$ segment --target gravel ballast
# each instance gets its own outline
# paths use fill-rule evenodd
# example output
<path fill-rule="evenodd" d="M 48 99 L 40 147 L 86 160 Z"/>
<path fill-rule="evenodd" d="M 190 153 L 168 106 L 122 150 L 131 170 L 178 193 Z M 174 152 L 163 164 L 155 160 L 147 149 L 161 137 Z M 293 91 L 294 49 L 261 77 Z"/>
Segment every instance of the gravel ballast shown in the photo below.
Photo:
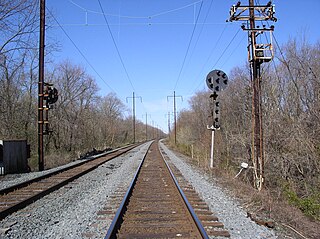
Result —
<path fill-rule="evenodd" d="M 123 187 L 128 187 L 142 159 L 150 144 L 146 143 L 131 151 L 125 155 L 119 157 L 104 164 L 93 171 L 83 176 L 62 188 L 50 194 L 21 210 L 11 215 L 7 216 L 4 220 L 0 221 L 0 238 L 39 238 L 43 239 L 50 238 L 82 238 L 82 233 L 86 232 L 94 220 L 95 222 L 96 213 L 109 203 L 109 197 L 115 193 L 118 188 Z M 107 229 L 111 221 L 105 221 Z M 107 231 L 103 231 L 100 235 L 104 235 Z"/>
<path fill-rule="evenodd" d="M 273 230 L 258 225 L 249 218 L 247 217 L 247 213 L 243 210 L 238 202 L 234 199 L 227 195 L 219 185 L 208 177 L 189 165 L 167 148 L 164 144 L 160 142 L 160 146 L 164 151 L 176 167 L 180 170 L 183 175 L 207 203 L 211 211 L 218 217 L 220 221 L 224 223 L 225 227 L 231 234 L 231 238 L 238 239 L 271 239 L 278 238 Z"/>
<path fill-rule="evenodd" d="M 112 198 L 120 188 L 126 189 L 129 185 L 150 143 L 146 143 L 131 151 L 125 155 L 117 158 L 106 163 L 95 170 L 83 176 L 69 184 L 37 201 L 16 213 L 10 215 L 0 222 L 0 238 L 6 239 L 17 238 L 39 238 L 43 239 L 52 238 L 83 238 L 84 233 L 90 233 L 101 227 L 94 227 L 97 222 L 97 213 L 107 207 L 113 207 L 114 202 Z M 164 144 L 160 143 L 160 145 L 170 159 L 181 172 L 208 205 L 211 211 L 224 223 L 225 227 L 231 234 L 231 238 L 238 239 L 272 239 L 277 237 L 273 230 L 258 225 L 250 219 L 237 201 L 225 193 L 214 180 L 204 174 L 197 169 L 189 165 L 166 147 Z M 104 229 L 94 236 L 89 238 L 103 238 L 107 230 L 111 223 L 112 217 L 104 219 L 103 224 Z M 10 185 L 14 183 L 14 179 L 8 181 Z"/>

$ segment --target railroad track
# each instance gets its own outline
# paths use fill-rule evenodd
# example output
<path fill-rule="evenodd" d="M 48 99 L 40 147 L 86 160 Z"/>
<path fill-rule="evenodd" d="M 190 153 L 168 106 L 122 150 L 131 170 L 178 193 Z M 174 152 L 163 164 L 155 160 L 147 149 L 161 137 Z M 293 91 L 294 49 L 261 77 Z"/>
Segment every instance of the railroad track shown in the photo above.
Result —
<path fill-rule="evenodd" d="M 0 190 L 0 220 L 4 219 L 8 215 L 21 209 L 42 197 L 60 188 L 68 183 L 93 170 L 104 163 L 125 153 L 138 146 L 136 145 L 131 145 L 118 149 L 114 150 L 94 156 L 89 157 L 88 160 L 82 162 L 78 164 L 70 166 L 24 182 L 4 189 Z"/>
<path fill-rule="evenodd" d="M 213 215 L 203 201 L 199 198 L 190 185 L 184 186 L 184 190 L 179 185 L 176 179 L 161 153 L 158 147 L 158 143 L 154 142 L 142 161 L 136 174 L 117 211 L 105 238 L 105 239 L 114 238 L 209 238 L 208 235 L 230 237 L 229 233 L 223 229 L 223 224 Z M 206 230 L 202 225 L 201 221 L 206 223 Z M 196 206 L 197 214 L 192 206 Z M 183 175 L 179 175 L 179 182 Z M 192 205 L 187 198 L 191 199 Z M 189 191 L 185 194 L 184 191 Z"/>

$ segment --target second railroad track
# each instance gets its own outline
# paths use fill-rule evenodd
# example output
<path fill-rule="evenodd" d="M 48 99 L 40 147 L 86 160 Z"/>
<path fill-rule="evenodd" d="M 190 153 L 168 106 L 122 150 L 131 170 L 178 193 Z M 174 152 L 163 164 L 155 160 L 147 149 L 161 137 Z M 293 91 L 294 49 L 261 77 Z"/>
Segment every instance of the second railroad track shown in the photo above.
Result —
<path fill-rule="evenodd" d="M 106 162 L 127 152 L 138 145 L 132 145 L 115 150 L 95 156 L 93 156 L 89 159 L 78 164 L 67 167 L 24 182 L 19 184 L 14 185 L 10 187 L 0 190 L 0 220 L 4 219 L 8 215 L 30 204 L 48 194 L 56 190 L 70 182 L 93 170 Z"/>

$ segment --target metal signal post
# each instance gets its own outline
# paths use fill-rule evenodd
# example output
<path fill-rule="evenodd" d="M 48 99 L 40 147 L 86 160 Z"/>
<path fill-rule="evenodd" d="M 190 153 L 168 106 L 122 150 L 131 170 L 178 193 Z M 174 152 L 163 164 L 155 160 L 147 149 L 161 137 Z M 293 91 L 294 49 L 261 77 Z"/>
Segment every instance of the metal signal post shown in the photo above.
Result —
<path fill-rule="evenodd" d="M 212 98 L 211 116 L 212 116 L 212 125 L 207 127 L 208 130 L 211 130 L 211 143 L 210 164 L 210 168 L 213 168 L 214 154 L 214 142 L 215 130 L 219 130 L 220 128 L 220 103 L 217 99 L 218 96 L 221 91 L 225 89 L 228 83 L 228 78 L 226 74 L 222 71 L 220 70 L 213 70 L 207 75 L 206 79 L 206 83 L 209 89 L 214 92 L 209 96 Z"/>
<path fill-rule="evenodd" d="M 220 110 L 216 108 L 216 103 L 220 103 L 217 100 L 218 95 L 217 95 L 215 91 L 214 93 L 210 95 L 210 98 L 212 98 L 212 110 L 211 108 L 212 125 L 209 127 L 208 125 L 206 129 L 211 130 L 211 141 L 210 160 L 210 168 L 213 168 L 214 154 L 214 143 L 215 131 L 220 129 L 220 118 L 219 116 L 220 112 L 216 112 Z"/>
<path fill-rule="evenodd" d="M 266 5 L 254 5 L 254 0 L 249 0 L 249 5 L 242 7 L 240 1 L 231 7 L 229 21 L 245 21 L 249 22 L 249 28 L 246 28 L 244 24 L 241 29 L 248 31 L 249 39 L 248 53 L 249 61 L 251 65 L 252 89 L 252 146 L 251 155 L 253 164 L 255 181 L 254 183 L 258 190 L 261 190 L 264 180 L 264 159 L 263 136 L 262 111 L 261 76 L 260 67 L 262 63 L 271 61 L 273 57 L 272 32 L 274 29 L 273 25 L 268 28 L 264 25 L 256 25 L 256 21 L 265 21 L 269 20 L 274 21 L 278 21 L 274 16 L 275 10 L 270 0 Z M 257 36 L 262 34 L 265 32 L 270 32 L 270 42 L 258 43 L 257 40 Z"/>

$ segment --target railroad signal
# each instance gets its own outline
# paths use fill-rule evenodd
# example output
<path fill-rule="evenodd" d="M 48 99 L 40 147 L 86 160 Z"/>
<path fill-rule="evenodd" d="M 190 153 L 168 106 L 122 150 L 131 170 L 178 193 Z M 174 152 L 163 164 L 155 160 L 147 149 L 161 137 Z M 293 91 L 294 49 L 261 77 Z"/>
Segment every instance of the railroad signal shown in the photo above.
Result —
<path fill-rule="evenodd" d="M 217 93 L 217 94 L 221 91 L 225 89 L 228 83 L 228 78 L 226 74 L 223 71 L 219 70 L 213 70 L 207 75 L 206 79 L 206 83 L 209 89 Z"/>
<path fill-rule="evenodd" d="M 48 87 L 48 91 L 47 93 L 48 95 L 47 100 L 46 98 L 48 104 L 51 105 L 57 102 L 58 98 L 58 90 L 55 88 Z"/>
<path fill-rule="evenodd" d="M 59 95 L 58 96 L 58 91 L 55 87 L 51 87 L 54 85 L 50 83 L 45 83 L 46 89 L 45 87 L 44 95 L 44 99 L 46 104 L 45 104 L 47 108 L 50 108 L 50 106 L 56 103 L 58 99 Z"/>
<path fill-rule="evenodd" d="M 206 78 L 206 83 L 209 89 L 214 92 L 209 96 L 212 100 L 211 112 L 212 114 L 212 124 L 211 126 L 207 125 L 207 129 L 211 130 L 211 144 L 210 163 L 210 168 L 213 168 L 214 148 L 214 140 L 215 130 L 219 130 L 220 128 L 220 101 L 217 100 L 218 97 L 220 92 L 226 88 L 228 84 L 228 78 L 226 74 L 221 70 L 214 70 L 210 72 L 209 73 Z"/>
<path fill-rule="evenodd" d="M 206 83 L 209 89 L 213 91 L 213 92 L 210 96 L 211 99 L 212 97 L 212 116 L 213 120 L 211 128 L 210 126 L 206 127 L 211 130 L 216 130 L 220 129 L 220 101 L 217 101 L 220 92 L 226 88 L 228 84 L 228 76 L 221 70 L 214 70 L 210 72 L 209 73 L 206 78 Z"/>
<path fill-rule="evenodd" d="M 219 129 L 220 127 L 220 103 L 219 101 L 215 101 L 214 106 L 214 118 L 213 125 L 215 129 Z"/>
<path fill-rule="evenodd" d="M 54 131 L 50 130 L 49 123 L 49 113 L 48 111 L 53 108 L 52 105 L 56 103 L 58 99 L 58 91 L 54 86 L 53 88 L 53 84 L 49 83 L 44 83 L 44 84 L 46 87 L 44 91 L 43 98 L 45 101 L 45 103 L 43 107 L 43 111 L 45 112 L 45 115 L 43 123 L 45 126 L 45 128 L 43 132 L 43 135 L 47 135 L 53 132 Z"/>

